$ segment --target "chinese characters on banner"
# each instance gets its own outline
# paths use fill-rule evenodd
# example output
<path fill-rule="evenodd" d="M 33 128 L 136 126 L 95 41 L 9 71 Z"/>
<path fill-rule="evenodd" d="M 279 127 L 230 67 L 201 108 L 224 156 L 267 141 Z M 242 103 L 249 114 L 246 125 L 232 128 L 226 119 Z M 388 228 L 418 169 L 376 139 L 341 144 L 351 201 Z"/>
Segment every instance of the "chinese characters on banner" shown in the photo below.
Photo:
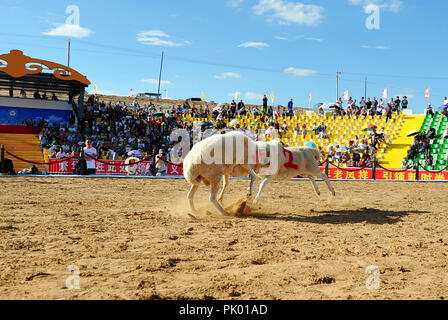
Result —
<path fill-rule="evenodd" d="M 359 170 L 347 169 L 351 171 L 348 171 L 337 168 L 331 167 L 329 169 L 328 178 L 332 180 L 373 180 L 373 169 L 369 168 Z M 415 170 L 409 170 L 404 172 L 396 171 L 389 171 L 381 169 L 376 169 L 376 180 L 392 180 L 413 181 L 417 179 Z M 124 166 L 114 166 L 111 164 L 123 164 L 125 161 L 104 161 L 108 163 L 100 162 L 96 162 L 96 174 L 109 175 L 128 175 Z M 53 163 L 49 165 L 49 174 L 73 174 L 77 159 L 72 159 L 67 161 L 59 163 Z M 448 171 L 437 172 L 419 171 L 419 180 L 424 181 L 433 181 L 448 180 Z M 166 163 L 168 176 L 183 176 L 183 167 L 175 165 L 170 163 Z M 137 175 L 151 176 L 150 166 L 151 162 L 142 162 L 137 165 Z M 320 167 L 321 172 L 325 172 L 325 167 Z M 51 159 L 50 163 L 56 161 Z"/>
<path fill-rule="evenodd" d="M 117 175 L 127 175 L 126 166 L 116 166 L 112 164 L 124 164 L 124 161 L 105 161 L 103 162 L 96 162 L 96 174 Z M 77 161 L 77 159 L 70 159 L 70 160 L 58 163 L 51 163 L 57 161 L 50 159 L 49 172 L 51 174 L 73 174 Z M 151 161 L 146 162 L 142 162 L 136 165 L 137 167 L 137 171 L 136 175 L 145 175 L 152 176 L 150 169 Z M 173 165 L 167 162 L 167 175 L 174 176 L 179 176 L 183 175 L 182 167 Z"/>

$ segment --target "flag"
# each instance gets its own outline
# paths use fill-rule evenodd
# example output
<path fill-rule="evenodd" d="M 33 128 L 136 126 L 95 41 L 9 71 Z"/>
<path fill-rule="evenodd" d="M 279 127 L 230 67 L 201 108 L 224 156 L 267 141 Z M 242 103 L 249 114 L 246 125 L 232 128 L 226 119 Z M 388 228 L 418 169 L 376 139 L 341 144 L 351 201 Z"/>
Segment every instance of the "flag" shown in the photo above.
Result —
<path fill-rule="evenodd" d="M 239 100 L 238 99 L 239 92 L 237 90 L 235 93 L 235 101 Z"/>
<path fill-rule="evenodd" d="M 133 97 L 133 90 L 131 87 L 130 92 L 130 97 Z"/>
<path fill-rule="evenodd" d="M 346 101 L 348 101 L 349 97 L 349 92 L 350 91 L 346 90 L 343 95 L 343 99 Z"/>
<path fill-rule="evenodd" d="M 309 103 L 313 102 L 312 101 L 312 90 L 309 95 Z"/>
<path fill-rule="evenodd" d="M 385 88 L 383 90 L 383 99 L 387 99 L 388 95 L 388 90 L 389 89 Z"/>
<path fill-rule="evenodd" d="M 202 101 L 203 101 L 207 100 L 205 98 L 204 92 L 202 92 Z"/>
<path fill-rule="evenodd" d="M 425 91 L 425 98 L 428 99 L 430 98 L 430 87 L 427 87 Z"/>
<path fill-rule="evenodd" d="M 98 93 L 98 88 L 96 84 L 94 86 L 94 90 L 97 95 Z"/>
<path fill-rule="evenodd" d="M 270 97 L 273 105 L 274 102 L 274 93 L 271 93 Z"/>

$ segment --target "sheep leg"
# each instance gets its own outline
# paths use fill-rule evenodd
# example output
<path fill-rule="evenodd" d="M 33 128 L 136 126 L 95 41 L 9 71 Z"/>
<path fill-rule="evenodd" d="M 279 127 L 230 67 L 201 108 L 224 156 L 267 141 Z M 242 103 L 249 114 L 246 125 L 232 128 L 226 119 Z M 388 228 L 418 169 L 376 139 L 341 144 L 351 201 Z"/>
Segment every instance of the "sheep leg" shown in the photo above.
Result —
<path fill-rule="evenodd" d="M 312 183 L 314 189 L 317 195 L 320 196 L 320 192 L 316 182 L 314 176 L 311 175 L 307 175 L 310 180 Z"/>
<path fill-rule="evenodd" d="M 261 193 L 267 183 L 272 180 L 275 176 L 269 176 L 263 180 L 260 185 L 259 190 L 257 194 L 256 198 L 255 198 L 253 203 L 256 204 L 258 203 Z"/>
<path fill-rule="evenodd" d="M 221 179 L 217 178 L 219 179 L 215 179 L 211 182 L 210 191 L 210 196 L 209 200 L 212 202 L 222 215 L 228 216 L 229 215 L 219 203 L 217 199 L 217 195 L 219 190 L 219 180 Z"/>
<path fill-rule="evenodd" d="M 321 172 L 319 170 L 319 175 L 317 176 L 320 176 L 326 183 L 330 191 L 333 196 L 333 198 L 336 194 L 335 191 L 330 182 L 327 176 Z"/>
<path fill-rule="evenodd" d="M 188 197 L 191 210 L 192 210 L 192 212 L 197 214 L 198 212 L 195 207 L 193 201 L 194 195 L 196 192 L 199 186 L 197 185 L 192 185 L 189 192 L 188 193 L 187 197 Z"/>
<path fill-rule="evenodd" d="M 225 175 L 223 177 L 223 187 L 218 198 L 219 201 L 222 202 L 224 193 L 228 184 L 229 178 L 229 176 Z"/>
<path fill-rule="evenodd" d="M 247 190 L 247 196 L 251 197 L 253 193 L 253 190 L 254 184 L 257 178 L 257 176 L 256 174 L 250 165 L 248 167 L 250 178 L 251 176 L 251 180 L 249 188 Z"/>

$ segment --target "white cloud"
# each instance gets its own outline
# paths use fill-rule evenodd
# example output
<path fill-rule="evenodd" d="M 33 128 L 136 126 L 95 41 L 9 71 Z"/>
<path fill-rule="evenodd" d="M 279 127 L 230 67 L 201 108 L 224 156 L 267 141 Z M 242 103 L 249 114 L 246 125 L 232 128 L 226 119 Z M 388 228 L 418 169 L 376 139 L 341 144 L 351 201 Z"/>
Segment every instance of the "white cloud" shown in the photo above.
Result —
<path fill-rule="evenodd" d="M 362 5 L 364 9 L 369 6 L 373 5 L 377 6 L 381 9 L 397 13 L 401 10 L 403 4 L 402 0 L 391 0 L 387 1 L 383 0 L 348 0 L 349 4 L 352 5 Z"/>
<path fill-rule="evenodd" d="M 291 74 L 295 76 L 304 77 L 308 77 L 313 76 L 317 74 L 317 71 L 313 70 L 305 69 L 301 69 L 291 67 L 284 69 L 284 71 L 283 72 L 287 74 Z"/>
<path fill-rule="evenodd" d="M 154 84 L 158 85 L 159 81 L 160 80 L 156 79 L 150 78 L 152 79 L 144 79 L 140 81 L 144 83 Z M 168 80 L 161 80 L 161 85 L 169 85 L 172 83 Z"/>
<path fill-rule="evenodd" d="M 379 46 L 371 47 L 367 45 L 363 45 L 360 47 L 366 49 L 373 48 L 379 50 L 384 50 L 388 48 L 385 46 Z"/>
<path fill-rule="evenodd" d="M 267 22 L 275 22 L 281 24 L 289 24 L 293 23 L 297 24 L 314 25 L 321 23 L 324 9 L 323 7 L 315 5 L 308 5 L 298 2 L 291 2 L 280 0 L 260 0 L 253 8 L 255 15 L 261 15 L 268 14 Z"/>
<path fill-rule="evenodd" d="M 251 100 L 262 100 L 264 95 L 262 94 L 255 93 L 251 92 L 246 92 L 244 96 L 246 98 L 244 99 Z"/>
<path fill-rule="evenodd" d="M 270 47 L 270 45 L 266 43 L 262 42 L 246 42 L 241 44 L 237 47 L 251 48 L 255 48 Z"/>
<path fill-rule="evenodd" d="M 305 38 L 305 40 L 311 41 L 322 42 L 325 40 L 321 38 L 316 38 L 308 37 L 310 38 Z"/>
<path fill-rule="evenodd" d="M 160 30 L 148 30 L 150 31 L 146 31 L 139 33 L 140 36 L 145 37 L 165 37 L 170 38 L 170 35 L 169 35 L 164 32 Z"/>
<path fill-rule="evenodd" d="M 275 37 L 275 39 L 285 41 L 286 41 L 290 39 L 286 37 L 282 37 L 279 36 Z"/>
<path fill-rule="evenodd" d="M 89 29 L 81 27 L 81 26 L 73 24 L 58 24 L 56 27 L 51 30 L 42 34 L 49 36 L 61 36 L 73 38 L 83 38 L 89 36 L 93 34 L 93 31 Z"/>
<path fill-rule="evenodd" d="M 166 40 L 169 38 L 171 38 L 171 36 L 160 30 L 150 30 L 148 31 L 143 31 L 137 34 L 137 41 L 143 44 L 148 45 L 157 46 L 172 47 L 183 46 L 187 44 L 187 45 L 192 43 L 189 41 L 180 41 L 174 42 L 176 41 Z M 165 39 L 161 39 L 161 38 L 165 38 Z"/>
<path fill-rule="evenodd" d="M 241 78 L 241 75 L 237 73 L 231 72 L 225 72 L 219 75 L 215 75 L 213 76 L 217 79 L 236 78 Z"/>

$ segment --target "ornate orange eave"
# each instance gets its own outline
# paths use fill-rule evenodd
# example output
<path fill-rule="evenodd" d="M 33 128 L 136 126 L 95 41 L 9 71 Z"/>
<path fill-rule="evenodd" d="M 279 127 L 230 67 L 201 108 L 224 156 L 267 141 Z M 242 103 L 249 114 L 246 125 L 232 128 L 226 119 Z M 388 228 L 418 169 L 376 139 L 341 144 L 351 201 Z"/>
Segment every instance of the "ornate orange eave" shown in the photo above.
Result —
<path fill-rule="evenodd" d="M 23 55 L 23 52 L 19 50 L 11 50 L 9 54 L 0 55 L 0 72 L 4 72 L 14 78 L 20 78 L 26 75 L 33 74 L 37 74 L 41 73 L 43 69 L 42 64 L 52 70 L 55 77 L 59 79 L 68 81 L 73 80 L 78 81 L 88 86 L 92 83 L 84 76 L 78 72 L 66 66 L 52 62 L 33 58 Z"/>

